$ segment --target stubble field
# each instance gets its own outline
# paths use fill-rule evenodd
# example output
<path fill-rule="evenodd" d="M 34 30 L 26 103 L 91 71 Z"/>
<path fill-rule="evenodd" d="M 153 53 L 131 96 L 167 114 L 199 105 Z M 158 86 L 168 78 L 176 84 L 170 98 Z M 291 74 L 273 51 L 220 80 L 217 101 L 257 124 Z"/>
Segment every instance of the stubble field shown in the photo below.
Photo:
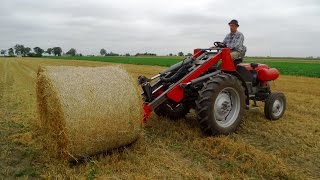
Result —
<path fill-rule="evenodd" d="M 269 121 L 265 119 L 263 112 L 263 103 L 258 103 L 259 107 L 246 111 L 243 123 L 237 132 L 229 136 L 213 137 L 206 137 L 201 134 L 193 112 L 184 119 L 174 122 L 164 118 L 159 118 L 153 114 L 144 131 L 144 137 L 137 142 L 130 146 L 92 157 L 80 163 L 72 164 L 49 159 L 43 146 L 39 132 L 35 89 L 36 73 L 39 65 L 99 66 L 118 65 L 104 62 L 21 58 L 0 58 L 0 179 L 29 178 L 50 178 L 91 179 L 96 177 L 100 179 L 236 179 L 320 179 L 320 123 L 319 119 L 320 107 L 320 78 L 281 75 L 279 79 L 271 83 L 273 91 L 283 92 L 287 98 L 287 110 L 283 118 L 278 121 Z M 161 71 L 165 67 L 139 65 L 121 64 L 131 74 L 134 81 L 140 74 L 151 76 Z"/>

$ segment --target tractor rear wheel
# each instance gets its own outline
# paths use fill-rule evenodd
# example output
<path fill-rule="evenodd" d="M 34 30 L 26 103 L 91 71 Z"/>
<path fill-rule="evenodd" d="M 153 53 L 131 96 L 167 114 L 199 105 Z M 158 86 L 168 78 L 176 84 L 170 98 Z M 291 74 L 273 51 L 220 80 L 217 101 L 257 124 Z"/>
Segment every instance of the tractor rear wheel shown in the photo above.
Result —
<path fill-rule="evenodd" d="M 186 105 L 182 103 L 177 103 L 179 104 L 169 101 L 171 100 L 168 100 L 166 101 L 154 110 L 157 115 L 161 117 L 166 117 L 172 120 L 175 120 L 183 118 L 189 113 L 190 109 Z"/>
<path fill-rule="evenodd" d="M 197 108 L 197 118 L 200 123 L 200 127 L 204 134 L 209 135 L 217 135 L 221 134 L 226 135 L 234 132 L 241 122 L 244 113 L 245 105 L 245 92 L 241 82 L 238 78 L 232 75 L 223 73 L 212 78 L 205 83 L 203 87 L 199 92 L 199 96 L 196 102 Z"/>
<path fill-rule="evenodd" d="M 286 99 L 284 94 L 283 93 L 273 92 L 275 93 L 271 93 L 265 102 L 264 112 L 267 119 L 272 120 L 277 120 L 282 117 L 285 111 L 286 107 Z"/>

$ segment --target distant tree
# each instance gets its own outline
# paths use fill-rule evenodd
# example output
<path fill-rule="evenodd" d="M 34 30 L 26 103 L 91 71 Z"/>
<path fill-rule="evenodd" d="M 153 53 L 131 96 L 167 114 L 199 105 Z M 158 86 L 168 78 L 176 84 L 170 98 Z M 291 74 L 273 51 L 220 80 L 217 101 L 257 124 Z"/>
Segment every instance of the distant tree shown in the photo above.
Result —
<path fill-rule="evenodd" d="M 69 55 L 74 56 L 76 55 L 76 49 L 72 48 L 65 54 Z"/>
<path fill-rule="evenodd" d="M 27 53 L 28 55 L 31 51 L 31 48 L 27 47 L 25 47 L 22 54 L 23 56 L 27 56 Z"/>
<path fill-rule="evenodd" d="M 130 56 L 130 54 L 128 53 L 126 53 L 125 56 Z"/>
<path fill-rule="evenodd" d="M 24 45 L 17 44 L 14 46 L 15 54 L 18 55 L 23 55 L 25 50 L 25 49 Z"/>
<path fill-rule="evenodd" d="M 62 51 L 61 47 L 54 47 L 53 50 L 53 54 L 56 56 L 61 56 L 62 52 Z"/>
<path fill-rule="evenodd" d="M 48 48 L 47 51 L 44 52 L 50 55 L 52 54 L 53 50 L 53 48 Z"/>
<path fill-rule="evenodd" d="M 8 51 L 8 55 L 10 56 L 14 56 L 14 49 L 13 48 L 9 48 Z"/>
<path fill-rule="evenodd" d="M 172 52 L 171 54 L 170 52 L 169 56 L 173 56 Z"/>
<path fill-rule="evenodd" d="M 119 56 L 119 54 L 115 53 L 114 53 L 111 51 L 110 53 L 106 53 L 105 56 Z"/>
<path fill-rule="evenodd" d="M 37 57 L 37 55 L 35 53 L 31 52 L 27 54 L 27 56 L 32 57 Z"/>
<path fill-rule="evenodd" d="M 179 56 L 184 56 L 184 53 L 183 52 L 179 52 L 178 55 Z"/>
<path fill-rule="evenodd" d="M 107 51 L 105 49 L 101 49 L 100 52 L 101 55 L 103 56 L 107 54 Z"/>
<path fill-rule="evenodd" d="M 1 50 L 0 53 L 1 54 L 4 56 L 5 56 L 7 50 Z"/>
<path fill-rule="evenodd" d="M 188 53 L 187 56 L 192 56 L 194 54 Z"/>
<path fill-rule="evenodd" d="M 44 52 L 44 50 L 39 47 L 35 47 L 34 50 L 35 56 L 40 57 L 42 57 L 42 55 Z"/>
<path fill-rule="evenodd" d="M 79 56 L 83 56 L 81 52 L 79 55 Z"/>
<path fill-rule="evenodd" d="M 145 52 L 146 53 L 138 53 L 134 56 L 157 56 L 157 54 Z"/>

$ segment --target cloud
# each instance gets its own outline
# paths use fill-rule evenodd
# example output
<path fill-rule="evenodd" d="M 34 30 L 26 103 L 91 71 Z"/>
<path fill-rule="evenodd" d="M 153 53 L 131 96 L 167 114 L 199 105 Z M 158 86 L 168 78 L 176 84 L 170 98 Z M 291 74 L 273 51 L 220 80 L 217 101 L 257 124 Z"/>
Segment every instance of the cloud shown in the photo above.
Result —
<path fill-rule="evenodd" d="M 71 48 L 76 48 L 80 52 L 86 54 L 98 54 L 101 48 L 105 48 L 109 51 L 123 53 L 152 52 L 164 55 L 181 51 L 186 52 L 192 52 L 193 48 L 211 46 L 214 41 L 222 41 L 229 30 L 227 24 L 231 19 L 235 18 L 239 20 L 240 26 L 239 30 L 245 35 L 245 44 L 248 48 L 247 55 L 266 55 L 281 56 L 320 56 L 318 48 L 320 25 L 317 21 L 320 14 L 320 2 L 316 0 L 304 0 L 262 1 L 257 0 L 235 1 L 200 0 L 196 1 L 190 0 L 158 0 L 154 1 L 142 0 L 131 1 L 127 0 L 112 1 L 108 0 L 95 0 L 91 1 L 79 0 L 57 0 L 53 1 L 39 0 L 5 0 L 1 2 L 0 11 L 1 24 L 0 29 L 0 49 L 6 49 L 20 43 L 30 47 L 38 46 L 45 48 L 56 46 L 61 46 L 65 52 Z"/>

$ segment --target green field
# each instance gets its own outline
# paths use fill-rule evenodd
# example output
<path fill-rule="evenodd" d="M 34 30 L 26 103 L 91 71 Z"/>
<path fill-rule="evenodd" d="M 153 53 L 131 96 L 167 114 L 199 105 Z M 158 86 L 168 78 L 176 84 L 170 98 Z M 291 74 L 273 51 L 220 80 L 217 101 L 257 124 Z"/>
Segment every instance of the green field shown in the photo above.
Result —
<path fill-rule="evenodd" d="M 268 64 L 270 67 L 274 67 L 279 70 L 281 74 L 288 75 L 305 76 L 312 77 L 316 77 L 320 78 L 320 60 L 303 59 L 295 58 L 258 58 L 248 57 L 250 58 L 245 58 L 244 62 L 255 62 Z M 74 57 L 55 57 L 51 56 L 46 58 L 56 59 L 75 60 L 83 60 L 96 61 L 109 62 L 118 63 L 131 64 L 146 65 L 169 66 L 178 62 L 184 58 L 179 56 L 167 57 L 160 56 L 152 57 L 132 57 L 134 56 L 126 57 L 110 57 L 106 56 L 102 57 L 101 56 L 89 57 L 82 56 L 82 57 L 78 56 Z"/>
<path fill-rule="evenodd" d="M 165 66 L 169 66 L 178 62 L 182 60 L 184 58 L 182 57 L 175 56 L 171 57 L 157 56 L 139 57 L 133 56 L 127 57 L 123 57 L 103 56 L 96 56 L 92 57 L 80 56 L 68 56 L 70 57 L 64 56 L 51 56 L 46 58 L 58 59 L 75 60 L 80 60 L 99 61 L 106 62 L 121 63 L 128 64 L 147 65 Z"/>

